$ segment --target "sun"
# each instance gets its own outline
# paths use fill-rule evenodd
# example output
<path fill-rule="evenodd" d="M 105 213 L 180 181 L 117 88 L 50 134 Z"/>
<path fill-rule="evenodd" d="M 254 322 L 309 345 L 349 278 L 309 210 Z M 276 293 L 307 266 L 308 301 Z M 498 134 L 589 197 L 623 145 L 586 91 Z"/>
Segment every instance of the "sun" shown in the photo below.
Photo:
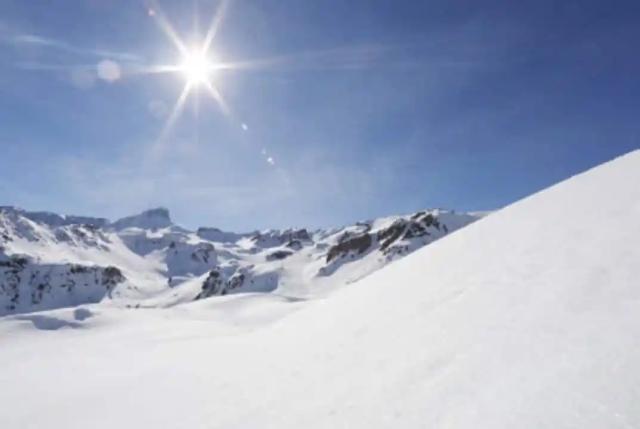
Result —
<path fill-rule="evenodd" d="M 199 50 L 194 50 L 185 54 L 183 59 L 179 66 L 179 69 L 182 73 L 190 86 L 207 84 L 211 76 L 216 69 L 215 64 L 205 53 Z"/>

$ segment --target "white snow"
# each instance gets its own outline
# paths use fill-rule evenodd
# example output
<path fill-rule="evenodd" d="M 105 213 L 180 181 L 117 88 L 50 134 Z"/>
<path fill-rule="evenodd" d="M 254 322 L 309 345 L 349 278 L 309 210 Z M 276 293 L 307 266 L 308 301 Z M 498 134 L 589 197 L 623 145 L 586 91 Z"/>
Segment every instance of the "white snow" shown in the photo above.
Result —
<path fill-rule="evenodd" d="M 287 298 L 276 294 L 236 295 L 160 309 L 125 310 L 105 304 L 0 318 L 0 420 L 2 428 L 336 428 L 584 428 L 640 428 L 640 194 L 640 150 L 509 206 L 410 255 L 333 294 L 307 300 Z"/>

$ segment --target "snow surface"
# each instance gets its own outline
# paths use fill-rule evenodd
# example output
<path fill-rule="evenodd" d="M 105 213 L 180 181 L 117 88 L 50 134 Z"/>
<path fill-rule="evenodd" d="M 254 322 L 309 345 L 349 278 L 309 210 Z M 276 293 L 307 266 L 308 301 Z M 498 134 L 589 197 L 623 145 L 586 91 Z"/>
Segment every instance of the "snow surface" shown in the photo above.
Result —
<path fill-rule="evenodd" d="M 640 152 L 635 152 L 518 202 L 436 242 L 324 298 L 302 300 L 267 294 L 234 295 L 161 309 L 124 310 L 104 304 L 0 318 L 0 412 L 2 428 L 338 428 L 631 428 L 640 427 L 640 221 Z"/>

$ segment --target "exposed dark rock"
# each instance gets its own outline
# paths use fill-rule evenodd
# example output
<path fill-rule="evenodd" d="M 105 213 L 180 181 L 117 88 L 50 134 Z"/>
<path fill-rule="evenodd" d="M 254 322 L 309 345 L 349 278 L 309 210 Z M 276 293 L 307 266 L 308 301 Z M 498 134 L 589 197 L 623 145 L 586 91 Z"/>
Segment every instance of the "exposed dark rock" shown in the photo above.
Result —
<path fill-rule="evenodd" d="M 392 225 L 385 229 L 378 232 L 377 237 L 378 241 L 381 242 L 380 250 L 384 251 L 394 242 L 400 238 L 407 228 L 407 221 L 403 219 L 399 219 L 392 224 Z"/>
<path fill-rule="evenodd" d="M 210 271 L 208 276 L 202 284 L 201 291 L 194 299 L 197 300 L 208 298 L 214 296 L 222 296 L 227 294 L 235 289 L 242 287 L 246 282 L 249 277 L 245 272 L 236 272 L 225 281 L 224 275 L 221 272 L 219 267 Z"/>
<path fill-rule="evenodd" d="M 303 229 L 296 230 L 291 233 L 289 238 L 288 239 L 289 241 L 294 239 L 297 240 L 310 240 L 311 238 L 307 230 L 303 228 Z"/>
<path fill-rule="evenodd" d="M 126 279 L 118 268 L 111 266 L 104 268 L 97 266 L 87 266 L 78 264 L 44 265 L 38 265 L 37 261 L 32 261 L 25 257 L 13 255 L 0 262 L 0 298 L 4 298 L 5 302 L 3 310 L 12 312 L 21 307 L 46 305 L 45 300 L 56 299 L 53 295 L 64 293 L 74 293 L 74 288 L 78 285 L 90 286 L 90 284 L 104 287 L 102 294 L 99 289 L 91 293 L 94 299 L 105 295 L 109 296 L 115 287 Z M 26 298 L 27 302 L 20 302 Z"/>
<path fill-rule="evenodd" d="M 282 260 L 287 258 L 293 254 L 293 252 L 286 250 L 279 250 L 271 253 L 266 256 L 267 261 Z"/>
<path fill-rule="evenodd" d="M 303 245 L 302 244 L 299 240 L 290 240 L 286 245 L 286 247 L 294 250 L 298 250 L 302 249 Z"/>
<path fill-rule="evenodd" d="M 88 273 L 96 269 L 95 267 L 83 266 L 84 265 L 71 264 L 69 268 L 69 272 L 72 274 Z"/>
<path fill-rule="evenodd" d="M 122 282 L 126 280 L 126 279 L 122 273 L 119 268 L 113 266 L 109 266 L 104 269 L 102 279 L 102 285 L 115 285 Z"/>
<path fill-rule="evenodd" d="M 426 235 L 430 235 L 426 228 L 422 225 L 417 223 L 411 222 L 407 228 L 404 238 L 408 238 L 407 239 L 419 237 Z"/>
<path fill-rule="evenodd" d="M 99 228 L 97 225 L 85 223 L 81 225 L 84 228 L 92 232 L 97 232 Z"/>
<path fill-rule="evenodd" d="M 427 227 L 433 226 L 434 227 L 439 230 L 440 228 L 440 223 L 437 217 L 435 217 L 431 214 L 429 214 L 422 219 L 422 223 Z"/>
<path fill-rule="evenodd" d="M 355 225 L 360 227 L 364 227 L 365 229 L 364 233 L 365 232 L 368 232 L 372 227 L 372 222 L 370 221 L 357 221 Z"/>
<path fill-rule="evenodd" d="M 244 284 L 246 277 L 244 273 L 235 273 L 227 282 L 227 287 L 224 292 L 225 293 L 232 290 L 242 286 Z"/>
<path fill-rule="evenodd" d="M 27 265 L 29 261 L 26 257 L 19 256 L 15 255 L 11 255 L 7 260 L 0 260 L 0 267 L 3 267 L 17 269 L 24 269 Z"/>
<path fill-rule="evenodd" d="M 224 290 L 224 283 L 220 272 L 216 269 L 210 271 L 208 276 L 205 280 L 202 285 L 201 292 L 196 296 L 195 300 L 204 299 L 213 296 L 222 294 Z"/>
<path fill-rule="evenodd" d="M 199 247 L 191 254 L 191 259 L 195 262 L 199 262 L 203 263 L 208 264 L 212 253 L 215 252 L 215 248 L 213 244 L 209 243 L 200 243 Z"/>
<path fill-rule="evenodd" d="M 197 230 L 197 235 L 199 235 L 205 233 L 215 232 L 218 233 L 222 233 L 222 230 L 212 227 L 199 227 Z"/>
<path fill-rule="evenodd" d="M 363 234 L 338 243 L 330 248 L 327 254 L 326 261 L 328 263 L 339 256 L 344 256 L 348 253 L 354 251 L 361 254 L 370 248 L 372 243 L 372 237 L 368 232 Z"/>
<path fill-rule="evenodd" d="M 383 252 L 387 251 L 391 245 L 402 239 L 410 239 L 430 235 L 428 228 L 434 228 L 440 231 L 441 225 L 437 217 L 430 213 L 423 212 L 419 212 L 407 219 L 398 219 L 389 227 L 378 232 L 377 239 L 381 243 L 380 247 Z M 449 232 L 444 225 L 443 225 L 445 232 Z"/>
<path fill-rule="evenodd" d="M 257 243 L 263 242 L 269 238 L 273 239 L 274 237 L 278 242 L 283 243 L 290 242 L 294 240 L 303 241 L 307 241 L 311 240 L 311 236 L 306 229 L 302 228 L 303 229 L 294 229 L 286 230 L 279 232 L 278 231 L 267 233 L 263 233 L 257 232 L 251 236 L 251 240 Z"/>

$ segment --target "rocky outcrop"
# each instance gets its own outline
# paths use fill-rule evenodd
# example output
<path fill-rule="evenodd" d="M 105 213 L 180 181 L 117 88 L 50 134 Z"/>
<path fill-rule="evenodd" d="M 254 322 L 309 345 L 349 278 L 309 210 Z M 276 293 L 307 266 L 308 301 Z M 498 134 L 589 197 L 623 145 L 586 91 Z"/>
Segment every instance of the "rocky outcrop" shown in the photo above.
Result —
<path fill-rule="evenodd" d="M 252 236 L 254 234 L 239 234 L 230 232 L 226 232 L 221 230 L 217 228 L 209 227 L 201 227 L 196 230 L 196 235 L 202 239 L 215 242 L 230 243 L 236 242 L 241 239 Z"/>
<path fill-rule="evenodd" d="M 286 245 L 286 247 L 295 251 L 300 250 L 304 247 L 303 246 L 300 240 L 290 240 Z"/>
<path fill-rule="evenodd" d="M 307 230 L 303 228 L 299 229 L 289 229 L 280 231 L 278 230 L 272 230 L 263 232 L 259 232 L 252 235 L 251 239 L 255 244 L 270 247 L 278 246 L 295 240 L 299 242 L 304 241 L 311 241 L 311 236 Z"/>
<path fill-rule="evenodd" d="M 109 292 L 113 290 L 118 284 L 124 282 L 126 279 L 118 267 L 108 266 L 102 270 L 102 283 L 101 281 L 102 286 L 106 287 Z"/>
<path fill-rule="evenodd" d="M 269 261 L 281 260 L 285 259 L 289 257 L 294 253 L 288 250 L 278 250 L 268 254 L 266 257 L 266 260 Z"/>
<path fill-rule="evenodd" d="M 30 257 L 22 255 L 4 255 L 0 261 L 0 315 L 13 313 L 17 311 L 22 312 L 35 311 L 96 302 L 110 296 L 115 287 L 127 280 L 118 267 L 111 266 L 103 267 L 92 265 L 66 264 L 43 264 L 33 261 Z"/>
<path fill-rule="evenodd" d="M 215 249 L 214 245 L 211 243 L 200 243 L 194 251 L 192 252 L 190 257 L 193 262 L 199 262 L 204 264 L 208 264 L 210 260 L 214 255 Z"/>
<path fill-rule="evenodd" d="M 371 247 L 372 241 L 372 237 L 370 233 L 366 233 L 350 238 L 345 239 L 329 249 L 326 258 L 326 262 L 328 263 L 340 256 L 343 257 L 349 253 L 354 252 L 359 255 L 367 251 Z"/>
<path fill-rule="evenodd" d="M 92 225 L 84 224 L 77 224 L 53 229 L 55 239 L 59 242 L 86 248 L 94 247 L 105 251 L 109 251 L 109 245 L 112 241 L 107 234 L 102 230 Z"/>
<path fill-rule="evenodd" d="M 378 232 L 377 236 L 382 251 L 384 252 L 393 244 L 399 240 L 406 239 L 410 239 L 430 235 L 429 228 L 434 228 L 439 231 L 441 230 L 440 221 L 432 213 L 420 212 L 415 214 L 408 219 L 398 219 L 390 226 Z M 446 225 L 444 227 L 446 234 Z"/>
<path fill-rule="evenodd" d="M 224 281 L 221 274 L 219 270 L 211 270 L 208 276 L 205 280 L 202 285 L 201 291 L 195 298 L 195 300 L 203 299 L 218 295 L 222 295 L 224 291 Z"/>
<path fill-rule="evenodd" d="M 170 277 L 192 275 L 199 276 L 214 268 L 218 265 L 217 255 L 215 251 L 215 247 L 212 243 L 206 242 L 195 243 L 175 242 L 169 244 L 168 248 L 164 251 L 167 268 L 167 272 Z"/>
<path fill-rule="evenodd" d="M 246 274 L 242 273 L 236 273 L 233 275 L 227 280 L 226 285 L 227 286 L 223 294 L 225 294 L 230 291 L 234 290 L 243 286 L 247 277 Z"/>
<path fill-rule="evenodd" d="M 219 268 L 210 271 L 208 276 L 202 284 L 200 293 L 195 298 L 196 301 L 214 296 L 220 296 L 225 295 L 231 291 L 240 287 L 243 286 L 247 277 L 245 273 L 237 272 L 227 279 L 225 279 L 221 269 Z"/>
<path fill-rule="evenodd" d="M 327 265 L 350 254 L 352 258 L 362 254 L 374 248 L 378 249 L 382 255 L 389 256 L 404 255 L 448 233 L 449 229 L 439 218 L 437 210 L 433 212 L 421 211 L 410 216 L 400 217 L 385 226 L 374 228 L 370 222 L 359 222 L 356 227 L 341 233 L 336 244 L 330 247 L 326 255 Z M 328 272 L 324 269 L 323 274 Z"/>

